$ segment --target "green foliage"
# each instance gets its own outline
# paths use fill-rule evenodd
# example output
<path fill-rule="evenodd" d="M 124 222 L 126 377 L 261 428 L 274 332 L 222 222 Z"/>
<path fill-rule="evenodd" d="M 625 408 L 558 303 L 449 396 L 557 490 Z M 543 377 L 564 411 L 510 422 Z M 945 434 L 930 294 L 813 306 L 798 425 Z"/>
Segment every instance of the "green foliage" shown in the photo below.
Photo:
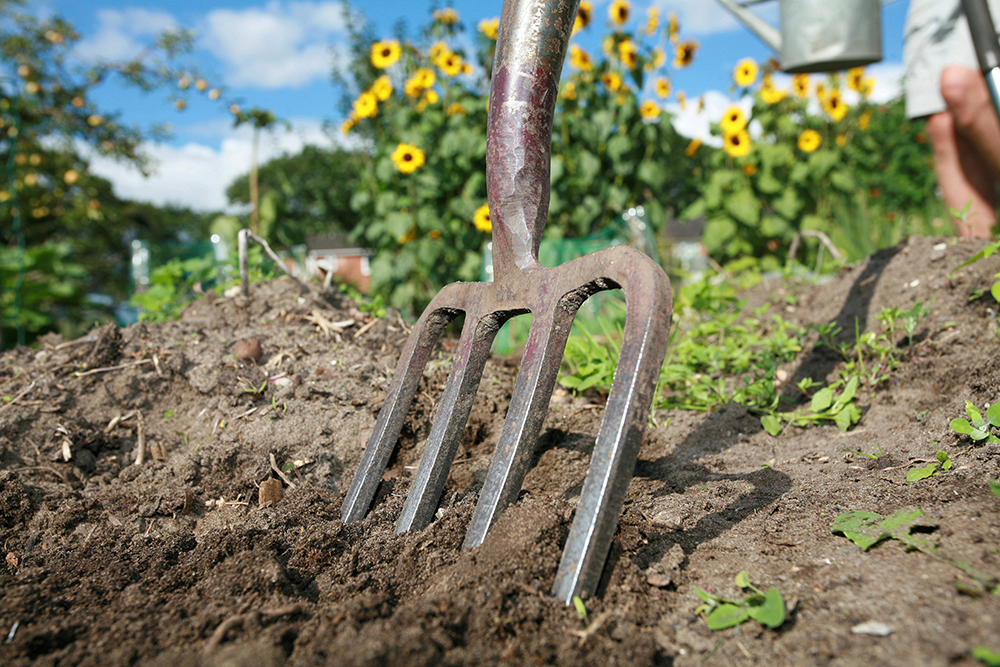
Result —
<path fill-rule="evenodd" d="M 897 210 L 926 209 L 926 196 L 933 188 L 933 170 L 928 168 L 931 153 L 922 126 L 897 122 L 903 111 L 902 99 L 878 106 L 866 101 L 871 81 L 854 69 L 844 78 L 838 73 L 814 84 L 807 75 L 796 75 L 792 91 L 778 90 L 771 80 L 767 69 L 758 85 L 744 81 L 742 91 L 753 94 L 750 115 L 733 105 L 712 131 L 723 138 L 723 150 L 713 155 L 699 199 L 681 214 L 688 219 L 703 217 L 708 221 L 702 238 L 711 256 L 724 265 L 749 255 L 758 259 L 763 270 L 773 270 L 784 264 L 793 238 L 801 231 L 817 231 L 832 237 L 837 245 L 855 243 L 857 234 L 838 235 L 834 223 L 845 209 L 861 209 L 865 217 L 879 219 L 864 232 L 881 225 L 882 216 L 897 217 Z M 816 256 L 818 241 L 803 238 L 806 254 L 796 258 L 809 264 Z M 746 130 L 752 120 L 758 130 L 752 140 Z M 858 99 L 852 107 L 847 104 L 848 93 Z M 817 100 L 822 112 L 812 112 Z M 899 239 L 882 239 L 885 246 Z"/>
<path fill-rule="evenodd" d="M 996 480 L 991 477 L 988 481 L 989 487 L 992 493 L 1000 499 L 1000 480 Z"/>
<path fill-rule="evenodd" d="M 972 656 L 989 667 L 1000 667 L 1000 653 L 985 646 L 977 646 L 971 649 Z"/>
<path fill-rule="evenodd" d="M 808 407 L 788 412 L 773 412 L 762 417 L 761 423 L 770 435 L 779 435 L 783 422 L 802 427 L 825 421 L 833 421 L 843 433 L 859 421 L 861 413 L 860 408 L 853 403 L 859 384 L 858 376 L 854 376 L 844 383 L 838 381 L 817 391 L 812 396 Z M 844 386 L 838 395 L 834 389 Z M 807 379 L 804 383 L 811 384 L 811 380 Z"/>
<path fill-rule="evenodd" d="M 948 453 L 943 450 L 939 450 L 936 454 L 936 461 L 925 466 L 912 469 L 906 474 L 906 480 L 912 482 L 917 481 L 946 472 L 952 469 L 953 463 L 950 459 Z"/>
<path fill-rule="evenodd" d="M 357 217 L 353 236 L 373 248 L 372 291 L 386 295 L 387 304 L 418 312 L 445 283 L 479 279 L 483 246 L 489 239 L 485 171 L 487 99 L 496 38 L 484 27 L 470 40 L 461 24 L 433 20 L 413 42 L 405 38 L 405 29 L 397 30 L 397 44 L 386 49 L 387 57 L 372 57 L 373 36 L 354 25 L 351 32 L 350 88 L 359 91 L 343 129 L 368 141 L 372 149 L 364 154 L 359 185 L 350 202 Z M 682 205 L 693 191 L 699 157 L 691 161 L 680 158 L 687 141 L 675 133 L 670 117 L 653 101 L 639 99 L 647 77 L 659 75 L 666 57 L 654 44 L 666 39 L 661 29 L 654 35 L 623 29 L 607 36 L 607 54 L 600 59 L 574 58 L 558 98 L 554 126 L 550 213 L 545 235 L 550 238 L 584 236 L 610 223 L 627 207 L 643 203 L 654 228 L 662 227 L 667 215 L 657 198 L 665 193 Z M 636 47 L 632 56 L 622 56 L 625 41 Z"/>
<path fill-rule="evenodd" d="M 965 410 L 969 419 L 961 418 L 955 418 L 949 423 L 952 431 L 960 435 L 968 435 L 974 442 L 983 444 L 1000 443 L 1000 439 L 992 432 L 992 428 L 1000 427 L 1000 401 L 993 403 L 986 412 L 985 418 L 974 404 L 967 400 L 965 404 Z"/>
<path fill-rule="evenodd" d="M 832 525 L 832 533 L 844 536 L 866 551 L 877 544 L 888 539 L 900 540 L 908 550 L 934 550 L 937 543 L 936 539 L 923 536 L 927 531 L 937 528 L 937 522 L 927 519 L 919 508 L 908 508 L 884 517 L 876 513 L 862 510 L 855 510 L 843 513 L 836 517 Z M 915 535 L 913 531 L 924 531 Z"/>
<path fill-rule="evenodd" d="M 1000 240 L 985 245 L 982 250 L 961 264 L 952 271 L 952 275 L 956 271 L 1000 251 Z M 1000 280 L 998 280 L 990 287 L 989 292 L 995 301 L 1000 302 Z M 1000 272 L 993 276 L 994 278 L 1000 279 Z M 1000 335 L 1000 329 L 997 334 Z"/>
<path fill-rule="evenodd" d="M 918 551 L 957 568 L 971 579 L 971 583 L 958 580 L 957 584 L 963 592 L 979 596 L 988 591 L 995 595 L 1000 595 L 1000 589 L 995 578 L 989 577 L 966 563 L 943 555 L 939 552 L 937 539 L 926 535 L 938 527 L 938 522 L 927 518 L 919 508 L 913 507 L 897 511 L 884 517 L 876 513 L 862 510 L 854 510 L 838 515 L 831 526 L 832 532 L 844 536 L 866 551 L 877 544 L 888 539 L 900 540 L 908 551 Z"/>
<path fill-rule="evenodd" d="M 285 247 L 305 243 L 307 236 L 335 231 L 347 234 L 354 228 L 355 216 L 349 205 L 351 197 L 358 187 L 358 174 L 361 170 L 362 158 L 360 154 L 342 149 L 327 149 L 315 146 L 306 146 L 299 154 L 278 157 L 262 165 L 258 175 L 261 198 L 261 217 L 263 222 L 265 206 L 274 209 L 267 217 L 276 221 L 270 234 L 266 237 Z M 242 175 L 229 185 L 225 193 L 231 203 L 250 204 L 249 175 Z"/>
<path fill-rule="evenodd" d="M 140 309 L 140 319 L 158 322 L 162 322 L 176 317 L 191 300 L 196 297 L 195 286 L 209 283 L 215 280 L 219 274 L 218 268 L 211 256 L 184 260 L 175 259 L 151 271 L 149 288 L 132 296 L 131 303 Z"/>
<path fill-rule="evenodd" d="M 703 603 L 695 611 L 695 615 L 704 614 L 710 631 L 721 630 L 736 626 L 748 620 L 752 619 L 766 627 L 776 629 L 784 623 L 786 612 L 785 602 L 777 588 L 771 586 L 765 593 L 750 582 L 748 571 L 741 571 L 735 578 L 736 585 L 742 589 L 753 591 L 740 601 L 731 600 L 709 593 L 698 586 L 693 590 Z"/>
<path fill-rule="evenodd" d="M 574 607 L 579 619 L 582 621 L 586 621 L 588 614 L 587 609 L 583 600 L 578 596 L 573 596 L 572 600 Z"/>
<path fill-rule="evenodd" d="M 68 243 L 54 241 L 28 247 L 22 255 L 16 247 L 0 247 L 0 284 L 7 288 L 0 295 L 0 321 L 4 340 L 14 340 L 12 333 L 19 322 L 31 337 L 52 330 L 57 330 L 66 337 L 74 337 L 84 331 L 83 323 L 65 318 L 66 310 L 73 308 L 83 309 L 85 296 L 80 287 L 85 270 L 75 259 Z M 16 283 L 19 271 L 23 266 L 23 283 L 18 293 L 11 289 Z M 86 325 L 92 325 L 96 314 L 90 311 L 91 320 Z M 19 295 L 20 303 L 15 303 Z M 15 311 L 20 316 L 15 319 Z"/>

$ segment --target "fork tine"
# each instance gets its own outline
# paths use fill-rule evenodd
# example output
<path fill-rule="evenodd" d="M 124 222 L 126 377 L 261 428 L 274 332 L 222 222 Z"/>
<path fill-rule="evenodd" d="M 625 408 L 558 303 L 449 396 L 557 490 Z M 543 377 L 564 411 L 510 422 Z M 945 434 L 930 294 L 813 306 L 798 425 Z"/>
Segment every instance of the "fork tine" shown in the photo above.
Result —
<path fill-rule="evenodd" d="M 440 401 L 423 454 L 396 525 L 396 534 L 413 529 L 418 530 L 427 526 L 434 517 L 440 497 L 464 431 L 493 341 L 499 327 L 506 318 L 494 315 L 482 318 L 467 313 L 458 348 L 453 355 L 453 366 Z"/>
<path fill-rule="evenodd" d="M 495 517 L 516 499 L 534 451 L 534 447 L 547 411 L 574 315 L 577 310 L 558 307 L 536 313 L 529 334 L 520 370 L 515 381 L 511 401 L 493 457 L 463 545 L 466 549 L 481 544 Z"/>
<path fill-rule="evenodd" d="M 589 597 L 595 593 L 617 525 L 629 483 L 633 474 L 657 379 L 669 337 L 669 326 L 672 313 L 672 297 L 668 280 L 659 267 L 650 260 L 632 265 L 630 278 L 623 286 L 627 301 L 626 323 L 619 360 L 577 509 L 557 573 L 552 595 L 569 604 L 574 596 Z"/>
<path fill-rule="evenodd" d="M 462 301 L 463 291 L 460 285 L 452 284 L 443 289 L 422 314 L 402 350 L 384 402 L 354 478 L 342 504 L 342 521 L 347 522 L 359 521 L 366 515 L 396 444 L 424 369 L 435 344 L 448 324 L 459 314 L 460 309 L 451 304 Z"/>

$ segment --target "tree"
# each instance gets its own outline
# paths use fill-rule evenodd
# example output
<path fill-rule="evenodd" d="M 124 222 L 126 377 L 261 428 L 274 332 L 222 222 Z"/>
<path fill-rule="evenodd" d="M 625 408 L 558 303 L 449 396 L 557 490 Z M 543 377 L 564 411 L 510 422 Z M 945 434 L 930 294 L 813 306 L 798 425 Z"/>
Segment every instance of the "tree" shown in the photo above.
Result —
<path fill-rule="evenodd" d="M 268 227 L 266 236 L 287 247 L 305 242 L 306 236 L 331 231 L 347 233 L 353 229 L 355 215 L 349 206 L 350 199 L 358 186 L 362 158 L 361 154 L 340 148 L 330 149 L 307 145 L 300 153 L 292 155 L 287 154 L 269 161 L 259 168 L 259 187 L 262 199 L 262 227 Z M 250 202 L 249 175 L 243 175 L 231 183 L 225 192 L 230 202 L 245 204 Z M 266 224 L 269 220 L 273 220 L 273 228 Z"/>
<path fill-rule="evenodd" d="M 137 212 L 113 196 L 109 182 L 89 174 L 87 162 L 75 150 L 80 142 L 96 153 L 124 160 L 145 170 L 149 162 L 141 147 L 143 140 L 165 136 L 161 127 L 141 128 L 125 123 L 118 113 L 102 110 L 92 101 L 91 92 L 112 76 L 146 91 L 166 87 L 177 108 L 183 108 L 185 96 L 198 91 L 216 100 L 220 91 L 209 88 L 194 68 L 176 64 L 192 45 L 191 33 L 183 31 L 162 34 L 137 57 L 126 61 L 83 63 L 73 59 L 73 47 L 81 37 L 71 24 L 58 16 L 43 20 L 22 11 L 20 0 L 0 0 L 0 160 L 5 172 L 0 184 L 0 245 L 4 250 L 5 269 L 1 286 L 4 326 L 15 329 L 18 343 L 26 342 L 26 329 L 35 334 L 53 325 L 54 315 L 46 325 L 37 317 L 27 324 L 18 311 L 24 300 L 19 292 L 25 285 L 32 249 L 49 243 L 49 249 L 33 253 L 53 266 L 73 262 L 84 270 L 65 273 L 65 279 L 73 283 L 74 295 L 95 291 L 118 296 L 124 293 L 128 258 L 124 244 L 141 229 L 135 225 L 155 220 L 149 215 L 134 217 Z M 59 318 L 75 317 L 60 308 Z M 196 219 L 178 229 L 197 227 Z M 61 286 L 55 297 L 68 291 Z M 5 344 L 8 334 L 0 337 L 0 344 Z"/>

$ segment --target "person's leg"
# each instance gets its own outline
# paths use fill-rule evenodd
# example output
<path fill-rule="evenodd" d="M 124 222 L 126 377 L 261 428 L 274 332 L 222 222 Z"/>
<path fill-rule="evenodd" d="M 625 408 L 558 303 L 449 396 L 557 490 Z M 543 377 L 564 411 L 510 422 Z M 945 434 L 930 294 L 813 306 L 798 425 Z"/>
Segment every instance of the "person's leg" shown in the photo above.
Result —
<path fill-rule="evenodd" d="M 990 239 L 992 227 L 996 218 L 993 180 L 985 164 L 966 138 L 957 131 L 956 124 L 951 112 L 946 111 L 928 116 L 927 128 L 934 150 L 934 166 L 945 204 L 950 209 L 962 210 L 968 203 L 969 209 L 965 217 L 966 223 L 956 219 L 955 224 L 958 235 Z"/>
<path fill-rule="evenodd" d="M 928 120 L 928 130 L 935 148 L 935 166 L 947 206 L 962 209 L 968 202 L 972 202 L 965 229 L 959 222 L 959 234 L 990 239 L 992 228 L 996 222 L 994 180 L 1000 178 L 1000 122 L 994 109 L 982 74 L 974 69 L 953 66 L 943 69 L 940 83 L 942 96 L 948 108 L 947 112 L 932 115 Z"/>

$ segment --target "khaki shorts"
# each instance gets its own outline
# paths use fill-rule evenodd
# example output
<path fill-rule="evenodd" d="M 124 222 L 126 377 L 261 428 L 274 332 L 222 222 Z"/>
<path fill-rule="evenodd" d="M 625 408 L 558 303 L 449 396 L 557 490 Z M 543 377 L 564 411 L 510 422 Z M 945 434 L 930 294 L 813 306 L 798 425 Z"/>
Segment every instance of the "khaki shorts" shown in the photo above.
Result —
<path fill-rule="evenodd" d="M 907 117 L 918 118 L 944 111 L 946 106 L 940 92 L 940 76 L 945 67 L 953 65 L 964 66 L 978 70 L 979 66 L 960 0 L 911 0 L 906 19 L 904 34 L 904 54 L 905 71 L 904 85 Z M 995 26 L 1000 19 L 1000 0 L 987 0 Z"/>

